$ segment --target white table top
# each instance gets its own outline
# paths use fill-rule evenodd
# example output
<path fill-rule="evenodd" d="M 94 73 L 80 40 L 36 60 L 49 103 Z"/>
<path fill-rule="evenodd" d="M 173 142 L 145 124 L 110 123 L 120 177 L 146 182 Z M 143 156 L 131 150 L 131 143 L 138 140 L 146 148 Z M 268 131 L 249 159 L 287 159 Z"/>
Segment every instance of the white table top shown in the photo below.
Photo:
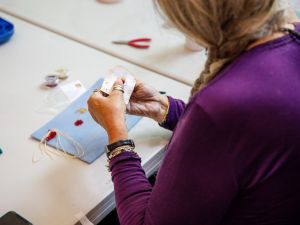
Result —
<path fill-rule="evenodd" d="M 103 4 L 98 0 L 0 0 L 0 10 L 23 19 L 92 47 L 138 65 L 187 84 L 192 84 L 198 76 L 203 68 L 205 60 L 205 52 L 192 52 L 184 48 L 185 39 L 181 34 L 166 29 L 162 27 L 162 18 L 153 6 L 153 0 L 123 0 L 119 3 L 111 4 Z M 125 46 L 114 45 L 110 42 L 117 40 L 129 40 L 140 37 L 150 37 L 153 39 L 150 50 L 141 50 Z"/>
<path fill-rule="evenodd" d="M 97 222 L 105 216 L 113 206 L 113 188 L 110 176 L 105 166 L 106 158 L 104 154 L 92 164 L 88 165 L 79 160 L 56 157 L 52 160 L 47 158 L 37 163 L 32 163 L 32 157 L 38 146 L 37 142 L 30 139 L 30 134 L 51 119 L 53 115 L 36 112 L 50 90 L 41 88 L 45 75 L 62 66 L 68 68 L 71 72 L 71 76 L 67 81 L 80 80 L 87 88 L 91 85 L 100 77 L 104 77 L 109 68 L 118 65 L 123 65 L 135 74 L 138 79 L 154 85 L 159 90 L 165 90 L 168 94 L 186 99 L 188 98 L 190 87 L 110 56 L 24 22 L 0 12 L 0 16 L 15 24 L 16 32 L 10 41 L 0 46 L 0 66 L 1 70 L 0 83 L 0 146 L 4 151 L 0 158 L 0 202 L 0 216 L 11 210 L 16 211 L 36 225 L 65 225 L 74 224 L 78 220 L 73 216 L 79 212 L 86 214 L 91 211 L 92 222 Z M 138 152 L 142 158 L 145 170 L 149 172 L 156 167 L 161 150 L 167 142 L 171 133 L 159 127 L 154 121 L 144 118 L 130 131 L 130 137 L 135 140 Z M 23 5 L 30 4 L 28 0 Z"/>

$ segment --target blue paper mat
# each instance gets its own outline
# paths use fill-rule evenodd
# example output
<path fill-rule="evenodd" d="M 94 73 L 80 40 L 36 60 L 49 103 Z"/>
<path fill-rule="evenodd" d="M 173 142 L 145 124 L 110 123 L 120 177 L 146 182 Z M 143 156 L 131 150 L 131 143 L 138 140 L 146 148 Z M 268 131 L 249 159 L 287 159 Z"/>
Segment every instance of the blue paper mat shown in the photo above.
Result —
<path fill-rule="evenodd" d="M 56 117 L 39 129 L 32 134 L 31 137 L 40 141 L 43 137 L 47 134 L 48 130 L 57 129 L 71 137 L 75 140 L 82 146 L 84 151 L 84 155 L 80 159 L 88 163 L 91 163 L 101 156 L 102 153 L 105 152 L 105 146 L 108 142 L 106 131 L 99 125 L 95 122 L 88 112 L 81 114 L 78 111 L 78 109 L 83 108 L 87 108 L 87 101 L 89 97 L 93 92 L 93 90 L 101 86 L 103 80 L 101 79 L 94 84 L 90 89 L 77 99 L 70 104 L 67 108 L 56 116 Z M 67 140 L 61 137 L 61 142 L 65 150 L 69 153 L 73 155 L 77 153 L 75 147 Z M 141 118 L 136 116 L 126 115 L 126 121 L 128 129 L 129 130 L 137 124 Z M 74 126 L 74 122 L 80 118 L 84 123 L 80 126 Z M 48 142 L 49 146 L 56 147 L 56 139 L 53 139 Z"/>

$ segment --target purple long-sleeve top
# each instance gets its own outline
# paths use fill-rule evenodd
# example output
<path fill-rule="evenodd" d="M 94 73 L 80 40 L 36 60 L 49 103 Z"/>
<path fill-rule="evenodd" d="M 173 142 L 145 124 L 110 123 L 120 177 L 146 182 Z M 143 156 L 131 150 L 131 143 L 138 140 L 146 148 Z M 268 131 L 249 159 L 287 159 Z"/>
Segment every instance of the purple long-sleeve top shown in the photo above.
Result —
<path fill-rule="evenodd" d="M 292 225 L 300 224 L 300 41 L 293 36 L 288 35 L 261 45 L 245 52 L 237 59 L 223 70 L 208 86 L 192 97 L 187 105 L 180 101 L 169 97 L 170 109 L 164 128 L 174 130 L 154 186 L 150 185 L 141 166 L 139 157 L 131 153 L 124 153 L 114 158 L 110 164 L 114 184 L 118 216 L 122 225 L 241 225 L 265 225 L 269 224 Z M 299 25 L 296 31 L 300 31 Z"/>

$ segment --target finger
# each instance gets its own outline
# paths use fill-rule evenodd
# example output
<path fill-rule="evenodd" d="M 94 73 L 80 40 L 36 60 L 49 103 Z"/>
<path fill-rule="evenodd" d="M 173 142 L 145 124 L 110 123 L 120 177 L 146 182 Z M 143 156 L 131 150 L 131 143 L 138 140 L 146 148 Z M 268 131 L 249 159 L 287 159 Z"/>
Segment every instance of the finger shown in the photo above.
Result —
<path fill-rule="evenodd" d="M 107 99 L 99 92 L 94 92 L 89 98 L 87 102 L 88 107 L 91 108 L 91 109 L 95 107 L 95 105 L 103 104 L 101 103 Z"/>
<path fill-rule="evenodd" d="M 97 112 L 99 109 L 96 107 L 94 107 L 98 104 L 97 103 L 95 104 L 96 101 L 90 98 L 88 101 L 88 110 L 93 119 L 98 123 L 99 123 L 99 122 L 96 116 Z"/>
<path fill-rule="evenodd" d="M 94 92 L 90 97 L 88 101 L 89 104 L 89 102 L 93 105 L 97 104 L 95 105 L 97 105 L 101 104 L 106 101 L 107 101 L 107 100 L 106 96 L 102 95 L 104 94 L 100 92 Z"/>
<path fill-rule="evenodd" d="M 100 98 L 107 97 L 103 95 L 105 94 L 105 93 L 99 90 L 100 91 L 94 91 L 92 95 L 89 97 L 93 97 Z"/>
<path fill-rule="evenodd" d="M 117 79 L 119 80 L 116 80 L 114 84 L 112 89 L 111 96 L 123 96 L 124 90 L 124 85 L 122 80 L 121 79 Z"/>
<path fill-rule="evenodd" d="M 139 79 L 135 79 L 137 87 L 138 86 L 142 84 L 142 83 Z"/>
<path fill-rule="evenodd" d="M 135 83 L 134 91 L 138 90 L 142 85 L 143 87 L 143 83 L 139 80 L 136 79 L 136 85 Z"/>

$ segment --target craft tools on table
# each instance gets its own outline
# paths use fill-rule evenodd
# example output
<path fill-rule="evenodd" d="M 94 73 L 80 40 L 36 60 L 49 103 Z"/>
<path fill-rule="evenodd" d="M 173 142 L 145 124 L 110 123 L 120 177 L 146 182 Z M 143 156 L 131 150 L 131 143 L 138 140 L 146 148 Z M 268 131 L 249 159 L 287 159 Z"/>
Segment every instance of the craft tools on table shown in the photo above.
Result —
<path fill-rule="evenodd" d="M 124 83 L 123 89 L 125 94 L 123 94 L 125 103 L 128 102 L 134 88 L 136 81 L 132 74 L 124 68 L 120 66 L 116 66 L 108 72 L 108 75 L 104 82 L 101 80 L 97 81 L 89 90 L 83 93 L 84 87 L 79 81 L 72 82 L 59 86 L 51 91 L 53 94 L 50 100 L 51 104 L 55 104 L 62 101 L 61 98 L 65 99 L 69 103 L 68 107 L 58 114 L 54 118 L 31 135 L 33 138 L 39 141 L 39 149 L 33 153 L 33 162 L 38 162 L 45 156 L 52 158 L 53 153 L 55 155 L 71 158 L 78 158 L 88 163 L 92 163 L 94 161 L 104 152 L 107 141 L 107 135 L 104 129 L 95 122 L 89 113 L 87 113 L 87 100 L 93 93 L 93 91 L 110 94 L 114 83 L 118 79 L 122 79 Z M 133 115 L 126 115 L 126 123 L 129 131 L 141 118 Z"/>
<path fill-rule="evenodd" d="M 40 106 L 35 110 L 40 113 L 45 113 L 54 115 L 61 111 L 73 101 L 86 92 L 86 90 L 83 84 L 78 80 L 74 81 L 72 81 L 60 84 L 55 87 L 51 88 L 49 87 L 43 101 Z M 81 114 L 85 113 L 83 108 L 80 112 L 76 112 L 76 114 Z M 83 106 L 78 106 L 77 110 Z M 48 88 L 45 84 L 42 85 L 46 86 Z"/>
<path fill-rule="evenodd" d="M 150 45 L 146 43 L 149 43 L 153 40 L 150 38 L 137 38 L 139 39 L 135 39 L 127 41 L 114 41 L 111 43 L 121 45 L 126 45 L 136 48 L 143 49 L 147 49 L 151 46 Z"/>
<path fill-rule="evenodd" d="M 66 80 L 69 76 L 69 71 L 65 68 L 58 68 L 55 72 L 55 73 L 58 77 L 60 80 Z"/>
<path fill-rule="evenodd" d="M 0 44 L 7 42 L 11 37 L 13 35 L 14 31 L 14 25 L 11 23 L 7 21 L 0 17 Z"/>
<path fill-rule="evenodd" d="M 50 88 L 54 87 L 58 85 L 59 80 L 58 76 L 54 75 L 47 75 L 45 78 L 45 86 L 50 87 Z"/>
<path fill-rule="evenodd" d="M 63 68 L 59 68 L 54 72 L 50 74 L 45 77 L 45 86 L 52 88 L 57 86 L 60 80 L 66 80 L 69 76 L 69 71 L 67 69 Z"/>
<path fill-rule="evenodd" d="M 0 147 L 0 156 L 3 152 L 1 148 Z"/>

